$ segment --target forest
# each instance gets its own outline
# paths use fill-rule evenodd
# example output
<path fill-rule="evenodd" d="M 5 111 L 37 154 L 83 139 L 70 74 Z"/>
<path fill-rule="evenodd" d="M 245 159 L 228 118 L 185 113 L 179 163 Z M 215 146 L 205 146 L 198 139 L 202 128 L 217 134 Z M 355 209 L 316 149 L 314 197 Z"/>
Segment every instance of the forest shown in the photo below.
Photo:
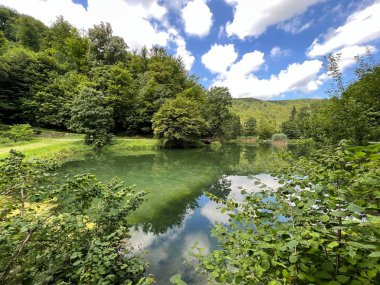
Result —
<path fill-rule="evenodd" d="M 170 151 L 180 148 L 195 174 L 190 178 L 187 171 L 165 182 L 169 189 L 187 182 L 184 192 L 196 185 L 209 202 L 218 203 L 220 212 L 228 215 L 228 224 L 219 223 L 213 224 L 212 235 L 219 245 L 212 250 L 204 250 L 200 244 L 193 244 L 192 265 L 208 284 L 380 284 L 380 66 L 370 51 L 365 55 L 356 57 L 355 80 L 347 83 L 338 67 L 339 54 L 327 56 L 328 67 L 327 72 L 333 83 L 329 98 L 317 100 L 262 101 L 257 99 L 233 99 L 227 87 L 203 87 L 198 77 L 187 71 L 181 58 L 172 55 L 160 46 L 131 51 L 123 38 L 114 35 L 110 24 L 102 22 L 85 31 L 79 31 L 61 16 L 49 27 L 38 20 L 0 5 L 0 150 L 7 149 L 7 156 L 0 160 L 0 284 L 155 284 L 155 275 L 146 273 L 149 265 L 143 253 L 136 253 L 127 241 L 132 235 L 132 221 L 142 208 L 156 192 L 154 188 L 129 186 L 117 177 L 100 178 L 88 172 L 66 173 L 61 171 L 78 157 L 92 165 L 111 163 L 121 158 L 104 159 L 116 148 L 122 156 L 125 150 L 117 146 L 133 138 L 140 144 L 150 145 L 140 157 L 152 168 L 152 177 L 165 171 L 181 171 L 182 153 Z M 52 140 L 43 134 L 57 134 L 78 143 L 76 152 L 54 156 L 42 148 L 50 159 L 29 156 L 16 149 L 20 145 L 28 149 L 28 143 Z M 244 199 L 237 200 L 224 192 L 221 182 L 227 175 L 248 177 L 259 190 L 241 189 Z M 265 166 L 264 172 L 272 175 L 281 186 L 275 190 L 255 177 L 261 171 L 260 163 Z M 181 211 L 176 226 L 183 224 L 187 213 L 196 210 L 199 200 L 191 200 Z M 284 142 L 285 147 L 270 146 L 270 155 L 260 158 L 260 148 L 278 140 Z M 190 277 L 173 274 L 170 279 L 171 284 L 193 284 Z M 126 157 L 138 167 L 137 150 L 130 148 Z M 163 209 L 179 207 L 181 201 L 175 197 Z M 148 228 L 155 228 L 146 221 L 138 221 Z M 171 227 L 162 227 L 153 234 L 161 233 Z M 216 191 L 212 180 L 218 180 Z M 165 159 L 175 162 L 169 166 Z M 291 146 L 300 147 L 293 152 Z M 223 177 L 218 171 L 223 168 Z"/>

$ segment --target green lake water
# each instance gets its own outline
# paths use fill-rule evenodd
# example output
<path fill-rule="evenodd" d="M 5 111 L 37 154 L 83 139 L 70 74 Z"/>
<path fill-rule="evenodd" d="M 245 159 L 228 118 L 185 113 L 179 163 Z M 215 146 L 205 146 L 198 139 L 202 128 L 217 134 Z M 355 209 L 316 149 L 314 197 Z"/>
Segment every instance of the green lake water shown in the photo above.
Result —
<path fill-rule="evenodd" d="M 222 198 L 234 196 L 238 199 L 242 199 L 240 193 L 243 188 L 254 192 L 257 188 L 252 177 L 257 177 L 266 184 L 274 188 L 279 187 L 275 178 L 262 173 L 261 165 L 270 163 L 275 150 L 269 147 L 263 147 L 228 145 L 217 151 L 207 149 L 136 151 L 120 156 L 108 156 L 101 159 L 88 159 L 76 161 L 71 161 L 63 165 L 62 172 L 70 172 L 74 174 L 88 172 L 95 174 L 101 180 L 108 180 L 116 176 L 125 181 L 127 185 L 135 184 L 138 189 L 150 189 L 147 199 L 131 217 L 130 221 L 133 225 L 131 242 L 136 250 L 147 250 L 146 259 L 151 263 L 146 274 L 153 274 L 157 281 L 155 284 L 170 284 L 169 280 L 172 275 L 181 273 L 183 280 L 189 284 L 206 284 L 201 276 L 196 275 L 192 266 L 188 265 L 189 254 L 195 241 L 208 251 L 216 247 L 216 241 L 210 236 L 211 228 L 216 222 L 223 223 L 228 223 L 228 218 L 219 212 L 217 204 L 206 197 L 204 193 L 209 192 Z"/>

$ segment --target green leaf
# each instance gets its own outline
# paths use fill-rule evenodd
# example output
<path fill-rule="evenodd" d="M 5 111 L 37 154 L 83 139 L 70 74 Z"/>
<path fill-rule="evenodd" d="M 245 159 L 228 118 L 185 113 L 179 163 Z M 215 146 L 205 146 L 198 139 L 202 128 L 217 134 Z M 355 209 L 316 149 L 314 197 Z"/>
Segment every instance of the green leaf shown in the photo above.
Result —
<path fill-rule="evenodd" d="M 348 244 L 355 247 L 359 248 L 368 249 L 374 249 L 377 247 L 371 244 L 364 244 L 357 242 L 347 242 L 347 244 Z"/>
<path fill-rule="evenodd" d="M 352 212 L 357 213 L 364 212 L 365 209 L 362 207 L 353 203 L 351 203 L 347 206 L 347 210 L 351 211 Z"/>
<path fill-rule="evenodd" d="M 298 241 L 294 240 L 293 240 L 289 242 L 285 245 L 290 249 L 292 249 L 296 247 L 299 243 Z"/>
<path fill-rule="evenodd" d="M 323 215 L 318 218 L 323 222 L 325 222 L 329 221 L 330 217 L 327 215 Z"/>
<path fill-rule="evenodd" d="M 258 277 L 261 277 L 265 271 L 260 265 L 256 265 L 254 269 L 255 273 Z"/>
<path fill-rule="evenodd" d="M 369 254 L 369 257 L 373 257 L 376 258 L 380 257 L 380 251 L 375 251 L 377 252 L 371 252 L 373 253 Z"/>
<path fill-rule="evenodd" d="M 298 260 L 298 256 L 296 255 L 292 255 L 289 257 L 289 261 L 292 263 L 296 263 Z"/>
<path fill-rule="evenodd" d="M 177 275 L 173 275 L 170 279 L 170 283 L 172 284 L 179 285 L 186 285 L 188 284 L 184 282 L 181 278 L 181 274 L 175 274 Z"/>
<path fill-rule="evenodd" d="M 342 275 L 337 275 L 336 278 L 340 283 L 347 283 L 345 282 L 349 281 L 349 277 Z"/>
<path fill-rule="evenodd" d="M 329 248 L 333 248 L 338 246 L 340 244 L 336 241 L 332 241 L 334 242 L 330 242 L 327 246 Z"/>

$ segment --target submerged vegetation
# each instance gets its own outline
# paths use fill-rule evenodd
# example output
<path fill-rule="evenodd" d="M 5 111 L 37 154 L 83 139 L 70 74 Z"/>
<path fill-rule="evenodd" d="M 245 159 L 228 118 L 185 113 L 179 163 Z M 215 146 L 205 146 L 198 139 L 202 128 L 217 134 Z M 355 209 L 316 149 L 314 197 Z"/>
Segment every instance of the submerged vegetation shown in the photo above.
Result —
<path fill-rule="evenodd" d="M 139 217 L 144 228 L 160 234 L 168 230 L 161 217 L 165 217 L 175 225 L 181 225 L 189 209 L 197 208 L 196 198 L 202 194 L 210 178 L 218 179 L 225 163 L 231 163 L 230 173 L 251 175 L 270 171 L 280 179 L 282 186 L 277 189 L 266 188 L 259 180 L 260 192 L 243 191 L 244 201 L 229 200 L 226 184 L 211 188 L 211 198 L 225 205 L 222 211 L 229 213 L 229 225 L 216 225 L 214 232 L 220 247 L 208 253 L 198 250 L 199 270 L 207 274 L 208 279 L 220 284 L 376 284 L 380 282 L 379 182 L 380 174 L 380 66 L 366 62 L 366 58 L 358 57 L 357 81 L 345 86 L 337 64 L 339 57 L 330 56 L 329 75 L 337 80 L 330 99 L 268 102 L 252 99 L 233 99 L 226 87 L 214 87 L 207 90 L 197 82 L 197 78 L 187 72 L 181 59 L 170 55 L 160 46 L 131 52 L 122 38 L 114 36 L 110 24 L 101 22 L 82 34 L 61 16 L 49 27 L 34 18 L 0 6 L 0 159 L 0 284 L 152 284 L 153 278 L 145 276 L 146 262 L 128 243 L 130 222 Z M 162 147 L 177 148 L 192 147 L 211 145 L 191 154 L 194 172 L 184 172 L 181 160 L 164 166 L 173 173 L 177 171 L 187 185 L 199 185 L 198 192 L 189 187 L 179 188 L 171 185 L 169 191 L 149 196 L 148 191 L 126 186 L 116 178 L 105 182 L 91 174 L 68 175 L 57 179 L 54 170 L 68 158 L 90 153 L 102 162 L 100 152 L 121 154 L 141 149 L 148 152 Z M 173 195 L 171 203 L 179 208 L 176 216 L 169 216 L 162 193 Z M 264 140 L 276 147 L 265 157 L 256 153 L 256 148 Z M 138 159 L 129 158 L 135 165 L 160 176 L 162 171 L 153 164 L 141 166 Z M 285 152 L 289 141 L 290 147 L 295 142 L 303 148 L 291 156 Z M 167 153 L 162 151 L 151 160 L 164 163 Z M 142 204 L 148 196 L 155 200 L 155 207 Z M 162 222 L 154 227 L 148 222 L 159 215 Z M 229 149 L 226 144 L 232 141 L 239 146 L 239 151 Z M 193 198 L 190 206 L 180 199 L 187 195 Z M 179 274 L 170 280 L 184 285 Z M 202 166 L 197 165 L 200 156 L 206 158 Z M 145 183 L 152 182 L 150 177 L 144 179 Z M 225 155 L 225 161 L 216 159 Z M 210 177 L 200 177 L 206 172 Z"/>

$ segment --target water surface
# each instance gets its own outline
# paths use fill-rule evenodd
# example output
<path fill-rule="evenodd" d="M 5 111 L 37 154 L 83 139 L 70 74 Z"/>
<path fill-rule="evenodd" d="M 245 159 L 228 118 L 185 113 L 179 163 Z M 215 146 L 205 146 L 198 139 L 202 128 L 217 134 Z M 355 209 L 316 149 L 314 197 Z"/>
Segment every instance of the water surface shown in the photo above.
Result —
<path fill-rule="evenodd" d="M 188 264 L 189 254 L 195 242 L 208 251 L 216 248 L 216 241 L 211 236 L 211 228 L 216 223 L 228 223 L 228 217 L 217 210 L 220 206 L 208 198 L 204 193 L 209 192 L 221 198 L 234 197 L 238 200 L 242 200 L 241 190 L 256 191 L 258 186 L 254 182 L 254 178 L 258 178 L 267 185 L 274 188 L 278 187 L 277 180 L 268 175 L 263 174 L 260 165 L 267 163 L 271 159 L 273 150 L 269 147 L 260 147 L 229 145 L 217 151 L 206 149 L 141 151 L 135 151 L 123 156 L 108 156 L 101 159 L 89 159 L 68 162 L 62 167 L 62 171 L 76 173 L 90 172 L 94 174 L 101 180 L 108 180 L 116 176 L 125 181 L 128 185 L 135 184 L 138 189 L 150 189 L 147 199 L 131 217 L 130 221 L 133 225 L 131 241 L 136 250 L 148 250 L 147 258 L 150 263 L 147 274 L 152 273 L 159 284 L 170 284 L 169 280 L 171 276 L 180 273 L 185 281 L 189 284 L 205 284 L 203 278 L 195 273 L 193 267 Z"/>

